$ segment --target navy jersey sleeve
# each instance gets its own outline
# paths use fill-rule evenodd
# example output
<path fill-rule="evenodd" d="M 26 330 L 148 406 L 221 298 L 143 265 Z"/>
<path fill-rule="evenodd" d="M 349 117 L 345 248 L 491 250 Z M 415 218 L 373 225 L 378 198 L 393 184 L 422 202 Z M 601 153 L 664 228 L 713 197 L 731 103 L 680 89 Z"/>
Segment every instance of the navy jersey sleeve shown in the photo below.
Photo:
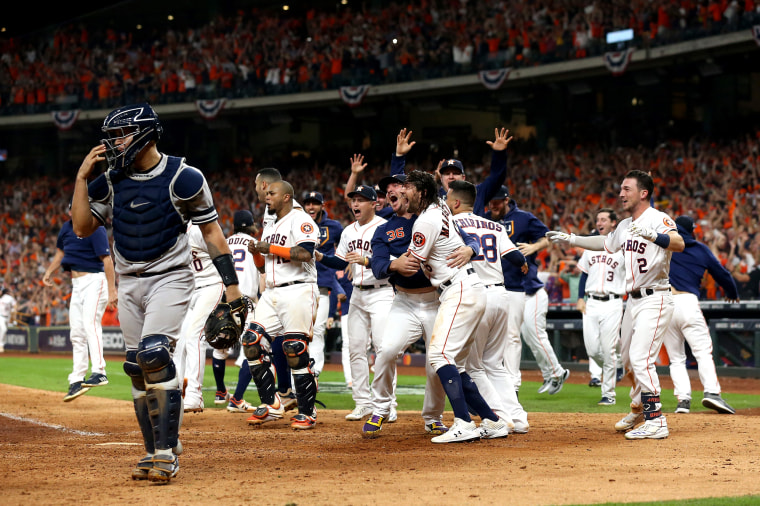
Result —
<path fill-rule="evenodd" d="M 92 247 L 94 252 L 99 258 L 105 256 L 110 255 L 110 249 L 107 234 L 105 227 L 101 226 L 91 235 L 91 241 Z"/>
<path fill-rule="evenodd" d="M 707 270 L 715 280 L 723 289 L 728 299 L 738 299 L 739 297 L 738 290 L 734 279 L 729 272 L 706 246 L 701 245 L 707 260 Z"/>
<path fill-rule="evenodd" d="M 391 176 L 400 174 L 404 174 L 405 168 L 405 156 L 397 156 L 394 151 L 391 160 Z"/>
<path fill-rule="evenodd" d="M 376 229 L 371 241 L 372 255 L 372 259 L 370 265 L 373 274 L 376 279 L 384 279 L 390 276 L 389 270 L 391 261 L 390 256 L 390 251 L 384 225 L 380 225 Z"/>
<path fill-rule="evenodd" d="M 479 216 L 485 216 L 485 206 L 497 193 L 503 184 L 506 177 L 507 167 L 507 150 L 501 151 L 493 151 L 492 156 L 490 173 L 486 179 L 477 186 L 476 200 L 473 206 L 473 213 Z"/>

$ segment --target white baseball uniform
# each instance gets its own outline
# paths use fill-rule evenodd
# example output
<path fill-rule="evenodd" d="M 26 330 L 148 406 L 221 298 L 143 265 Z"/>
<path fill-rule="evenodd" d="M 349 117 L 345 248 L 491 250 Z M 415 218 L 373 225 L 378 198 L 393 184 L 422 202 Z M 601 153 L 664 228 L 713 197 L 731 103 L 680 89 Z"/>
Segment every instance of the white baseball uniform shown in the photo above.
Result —
<path fill-rule="evenodd" d="M 630 393 L 632 407 L 642 406 L 641 392 L 660 395 L 660 385 L 655 363 L 663 341 L 663 337 L 673 315 L 674 303 L 670 290 L 669 271 L 671 252 L 629 231 L 633 222 L 632 218 L 627 218 L 618 224 L 617 228 L 605 238 L 604 247 L 608 253 L 622 252 L 624 259 L 626 278 L 625 288 L 629 295 L 623 317 L 621 331 L 621 349 L 623 365 L 634 374 L 634 384 Z M 676 230 L 675 223 L 668 215 L 650 207 L 641 214 L 634 223 L 664 234 Z"/>
<path fill-rule="evenodd" d="M 360 264 L 350 264 L 353 289 L 348 316 L 349 351 L 352 382 L 352 397 L 357 407 L 372 407 L 371 395 L 369 383 L 369 365 L 367 352 L 371 345 L 378 354 L 382 347 L 382 340 L 395 292 L 387 279 L 377 280 L 370 268 Z M 361 225 L 357 221 L 346 227 L 337 246 L 335 256 L 345 261 L 348 253 L 357 252 L 366 257 L 372 257 L 371 241 L 377 227 L 387 221 L 375 215 L 367 224 Z"/>
<path fill-rule="evenodd" d="M 15 298 L 7 293 L 0 297 L 0 352 L 3 352 L 5 347 L 7 331 L 11 320 L 13 311 L 15 310 L 17 304 Z M 80 378 L 77 380 L 81 380 L 81 376 Z"/>
<path fill-rule="evenodd" d="M 224 290 L 223 282 L 208 252 L 208 249 L 199 225 L 189 224 L 187 234 L 192 256 L 191 266 L 195 280 L 195 286 L 187 312 L 182 324 L 180 336 L 173 356 L 178 378 L 188 379 L 183 405 L 187 408 L 203 408 L 202 386 L 205 373 L 206 353 L 206 345 L 203 335 L 205 322 L 211 312 L 221 300 Z"/>
<path fill-rule="evenodd" d="M 585 313 L 582 318 L 585 349 L 590 359 L 601 365 L 602 397 L 615 398 L 615 392 L 617 361 L 617 350 L 620 338 L 620 329 L 623 312 L 623 296 L 625 292 L 625 269 L 623 255 L 620 251 L 612 254 L 603 251 L 584 250 L 577 267 L 587 275 L 585 290 L 587 296 Z"/>
<path fill-rule="evenodd" d="M 502 225 L 471 213 L 461 213 L 454 216 L 454 221 L 466 232 L 479 238 L 481 249 L 480 255 L 472 258 L 471 262 L 478 276 L 485 285 L 487 292 L 487 300 L 485 312 L 475 333 L 475 341 L 466 363 L 466 370 L 477 385 L 482 396 L 498 416 L 503 419 L 527 424 L 527 414 L 519 402 L 511 378 L 507 373 L 503 360 L 507 344 L 508 308 L 508 294 L 504 287 L 504 275 L 501 263 L 501 257 L 517 249 L 510 239 Z"/>

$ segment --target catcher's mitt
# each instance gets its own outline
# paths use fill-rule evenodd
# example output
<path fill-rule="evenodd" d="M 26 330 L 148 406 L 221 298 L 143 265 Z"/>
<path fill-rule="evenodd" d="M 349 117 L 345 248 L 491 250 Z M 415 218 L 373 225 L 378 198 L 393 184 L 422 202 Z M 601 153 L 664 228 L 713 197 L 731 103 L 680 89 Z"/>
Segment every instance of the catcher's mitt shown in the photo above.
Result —
<path fill-rule="evenodd" d="M 252 302 L 247 296 L 243 296 L 228 303 L 221 303 L 216 306 L 207 319 L 204 328 L 205 338 L 209 345 L 216 349 L 226 349 L 231 347 L 238 342 L 243 330 L 248 312 L 252 306 Z"/>

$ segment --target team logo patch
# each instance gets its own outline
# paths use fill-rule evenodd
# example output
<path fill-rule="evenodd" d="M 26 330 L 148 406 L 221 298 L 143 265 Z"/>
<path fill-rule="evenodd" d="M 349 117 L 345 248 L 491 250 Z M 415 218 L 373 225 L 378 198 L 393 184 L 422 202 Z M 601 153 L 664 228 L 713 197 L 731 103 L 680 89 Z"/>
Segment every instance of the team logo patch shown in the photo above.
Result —
<path fill-rule="evenodd" d="M 425 244 L 425 237 L 422 233 L 418 232 L 415 232 L 413 236 L 413 243 L 415 247 L 420 248 Z"/>
<path fill-rule="evenodd" d="M 308 234 L 312 232 L 313 230 L 313 228 L 311 224 L 307 223 L 303 223 L 301 226 L 301 232 Z"/>
<path fill-rule="evenodd" d="M 664 219 L 663 217 L 663 223 L 668 227 L 672 228 L 676 228 L 675 223 L 669 218 L 665 217 Z"/>

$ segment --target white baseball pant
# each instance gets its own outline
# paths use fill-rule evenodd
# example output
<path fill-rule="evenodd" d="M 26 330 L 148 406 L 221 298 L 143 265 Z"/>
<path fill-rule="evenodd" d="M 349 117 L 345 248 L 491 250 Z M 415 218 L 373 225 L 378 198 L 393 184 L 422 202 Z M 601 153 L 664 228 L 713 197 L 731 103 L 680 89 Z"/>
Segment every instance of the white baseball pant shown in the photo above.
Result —
<path fill-rule="evenodd" d="M 617 368 L 617 356 L 616 347 L 620 337 L 620 330 L 623 312 L 623 303 L 622 298 L 601 301 L 589 298 L 586 304 L 586 311 L 582 318 L 584 342 L 587 354 L 597 365 L 602 363 L 602 374 L 595 377 L 600 377 L 602 381 L 602 396 L 615 399 L 615 391 Z"/>
<path fill-rule="evenodd" d="M 341 360 L 345 382 L 348 386 L 352 384 L 351 367 L 349 347 L 350 339 L 348 328 L 348 315 L 341 315 Z"/>
<path fill-rule="evenodd" d="M 372 385 L 373 413 L 387 417 L 396 400 L 395 394 L 397 373 L 396 360 L 402 356 L 407 348 L 421 337 L 429 344 L 439 306 L 437 291 L 417 294 L 397 291 L 387 317 L 394 324 L 386 326 L 382 339 L 381 351 L 375 355 L 375 375 Z M 425 394 L 423 403 L 422 416 L 426 424 L 441 421 L 446 399 L 444 390 L 437 375 L 430 365 L 426 363 L 426 377 Z"/>
<path fill-rule="evenodd" d="M 369 382 L 369 371 L 368 350 L 371 344 L 377 356 L 382 350 L 382 341 L 394 296 L 393 288 L 389 285 L 383 287 L 364 290 L 354 286 L 348 315 L 350 364 L 352 380 L 352 396 L 356 406 L 372 407 L 372 403 Z"/>
<path fill-rule="evenodd" d="M 507 295 L 507 303 L 506 310 L 508 319 L 507 326 L 507 335 L 505 348 L 504 361 L 505 367 L 516 391 L 521 387 L 521 373 L 520 369 L 522 350 L 522 342 L 520 334 L 520 330 L 522 326 L 526 297 L 524 292 L 510 291 L 506 291 Z"/>
<path fill-rule="evenodd" d="M 520 404 L 511 377 L 507 372 L 504 362 L 507 341 L 509 296 L 503 286 L 492 286 L 487 288 L 487 302 L 485 312 L 475 332 L 475 340 L 466 363 L 467 371 L 476 384 L 482 396 L 497 415 L 502 419 L 527 424 L 527 413 Z"/>
<path fill-rule="evenodd" d="M 73 352 L 73 369 L 68 378 L 70 384 L 83 380 L 87 372 L 89 363 L 92 362 L 92 373 L 105 374 L 106 365 L 103 352 L 102 329 L 102 319 L 108 299 L 107 281 L 104 272 L 83 274 L 72 279 L 72 291 L 69 310 L 70 328 L 70 336 Z"/>
<path fill-rule="evenodd" d="M 0 315 L 0 351 L 4 351 L 5 346 L 6 342 L 6 337 L 8 329 L 8 322 L 9 318 L 4 316 Z"/>
<path fill-rule="evenodd" d="M 589 355 L 589 373 L 592 379 L 593 378 L 601 379 L 603 371 L 601 366 L 595 361 L 591 355 Z M 585 335 L 584 337 L 584 343 L 585 341 Z M 587 353 L 588 355 L 588 350 Z"/>
<path fill-rule="evenodd" d="M 310 357 L 315 361 L 313 368 L 314 373 L 318 376 L 324 368 L 325 358 L 325 336 L 327 320 L 329 316 L 330 298 L 326 288 L 319 288 L 320 294 L 318 300 L 318 305 L 314 327 L 312 340 L 309 346 Z"/>
<path fill-rule="evenodd" d="M 688 343 L 697 362 L 699 377 L 705 392 L 719 394 L 721 390 L 713 358 L 713 349 L 711 336 L 700 307 L 698 298 L 691 293 L 673 294 L 674 308 L 673 316 L 665 333 L 664 341 L 670 362 L 670 373 L 674 387 L 674 393 L 678 400 L 691 400 L 691 385 L 686 366 L 686 357 L 684 341 Z"/>

